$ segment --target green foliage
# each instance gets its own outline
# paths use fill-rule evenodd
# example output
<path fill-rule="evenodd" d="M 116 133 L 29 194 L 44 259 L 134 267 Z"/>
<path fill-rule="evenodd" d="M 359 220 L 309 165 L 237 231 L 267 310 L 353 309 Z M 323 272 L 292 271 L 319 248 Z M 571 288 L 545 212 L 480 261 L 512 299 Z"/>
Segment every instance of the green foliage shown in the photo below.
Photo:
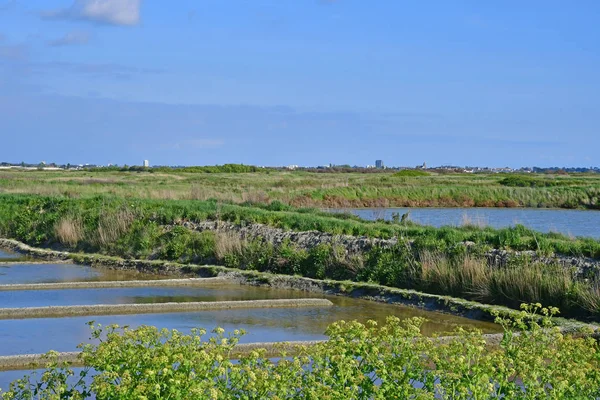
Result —
<path fill-rule="evenodd" d="M 202 260 L 207 260 L 214 259 L 215 247 L 215 234 L 209 231 L 201 232 L 195 232 L 181 226 L 176 226 L 159 237 L 160 244 L 160 249 L 158 254 L 159 258 L 171 260 L 175 260 L 186 263 L 195 262 Z"/>
<path fill-rule="evenodd" d="M 274 259 L 274 263 L 271 268 L 273 272 L 293 275 L 302 274 L 305 265 L 308 258 L 308 254 L 305 250 L 297 248 L 293 243 L 286 239 L 281 245 L 277 247 L 277 253 Z"/>
<path fill-rule="evenodd" d="M 272 244 L 257 239 L 247 242 L 243 249 L 240 265 L 246 269 L 264 271 L 269 269 L 273 262 L 274 254 L 274 249 Z"/>
<path fill-rule="evenodd" d="M 420 177 L 429 176 L 431 175 L 427 172 L 422 170 L 406 169 L 405 169 L 400 171 L 393 174 L 393 176 L 398 177 Z"/>
<path fill-rule="evenodd" d="M 513 174 L 505 177 L 499 181 L 500 185 L 511 187 L 520 187 L 543 188 L 563 186 L 569 186 L 581 184 L 581 180 L 573 179 L 567 179 L 563 178 L 559 179 L 545 178 L 528 175 L 517 175 Z"/>
<path fill-rule="evenodd" d="M 405 287 L 411 287 L 419 269 L 419 265 L 412 252 L 411 248 L 405 243 L 400 243 L 390 248 L 386 248 L 379 246 L 373 247 L 366 255 L 364 266 L 357 274 L 356 279 L 362 281 L 372 282 L 388 286 Z"/>
<path fill-rule="evenodd" d="M 424 320 L 420 318 L 401 320 L 390 316 L 382 327 L 370 320 L 367 324 L 340 321 L 327 328 L 328 341 L 308 347 L 296 347 L 294 355 L 282 350 L 269 359 L 265 349 L 258 348 L 231 360 L 236 345 L 245 332 L 237 330 L 228 335 L 217 327 L 207 339 L 205 329 L 195 329 L 189 336 L 176 331 L 143 326 L 136 329 L 93 326 L 92 336 L 100 343 L 83 345 L 82 359 L 85 365 L 79 380 L 68 380 L 74 374 L 70 368 L 51 363 L 38 382 L 31 375 L 14 382 L 2 396 L 3 400 L 24 399 L 82 399 L 94 397 L 100 400 L 123 399 L 382 399 L 591 399 L 600 397 L 600 348 L 595 340 L 585 335 L 566 335 L 553 325 L 551 317 L 559 310 L 535 304 L 522 306 L 522 311 L 511 318 L 496 318 L 505 329 L 500 346 L 489 347 L 480 331 L 457 328 L 453 337 L 441 341 L 423 336 L 420 330 Z"/>

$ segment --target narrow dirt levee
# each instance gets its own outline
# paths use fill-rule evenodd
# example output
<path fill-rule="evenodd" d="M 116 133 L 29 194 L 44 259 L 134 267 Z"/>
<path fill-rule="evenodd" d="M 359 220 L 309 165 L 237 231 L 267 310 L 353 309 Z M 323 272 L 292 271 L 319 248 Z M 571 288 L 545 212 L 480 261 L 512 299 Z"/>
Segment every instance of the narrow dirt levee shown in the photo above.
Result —
<path fill-rule="evenodd" d="M 203 302 L 175 302 L 155 304 L 113 304 L 62 306 L 35 307 L 25 308 L 0 308 L 0 319 L 17 319 L 48 318 L 105 315 L 146 314 L 159 313 L 192 312 L 216 310 L 260 308 L 285 308 L 308 307 L 328 307 L 334 305 L 328 299 L 309 298 L 307 299 L 285 299 L 263 300 L 229 301 Z"/>
<path fill-rule="evenodd" d="M 155 287 L 167 287 L 202 286 L 218 285 L 228 283 L 227 279 L 216 277 L 218 278 L 198 278 L 176 279 L 152 280 L 111 281 L 68 282 L 46 283 L 24 284 L 10 284 L 0 285 L 0 291 L 14 291 L 37 290 L 56 290 L 79 289 L 117 288 Z"/>
<path fill-rule="evenodd" d="M 253 351 L 260 349 L 266 350 L 264 357 L 274 357 L 279 356 L 284 352 L 289 355 L 294 355 L 298 353 L 299 349 L 309 347 L 326 341 L 324 340 L 316 340 L 312 341 L 269 342 L 262 342 L 238 344 L 234 347 L 230 354 L 231 360 L 248 354 Z M 0 356 L 0 371 L 21 370 L 27 370 L 43 368 L 50 362 L 45 354 L 24 354 L 20 355 Z M 80 352 L 60 352 L 55 354 L 55 359 L 59 364 L 64 363 L 68 363 L 75 367 L 84 365 Z"/>

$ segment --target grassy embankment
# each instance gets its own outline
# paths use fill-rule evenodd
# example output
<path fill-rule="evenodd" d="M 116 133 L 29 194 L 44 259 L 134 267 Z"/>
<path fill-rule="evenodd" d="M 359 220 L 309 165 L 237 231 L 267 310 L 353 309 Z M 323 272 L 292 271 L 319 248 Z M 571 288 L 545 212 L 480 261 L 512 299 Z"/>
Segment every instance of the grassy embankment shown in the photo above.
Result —
<path fill-rule="evenodd" d="M 191 170 L 150 170 L 134 172 L 125 172 L 110 170 L 72 171 L 0 171 L 0 193 L 21 193 L 73 197 L 87 197 L 104 194 L 126 197 L 157 199 L 203 200 L 214 199 L 238 203 L 248 201 L 266 203 L 276 200 L 293 206 L 330 207 L 426 207 L 430 206 L 453 207 L 533 207 L 600 208 L 600 175 L 546 175 L 454 174 L 420 173 L 413 171 L 370 173 L 315 173 L 298 171 L 290 172 L 265 170 L 260 172 L 234 173 L 224 173 L 209 169 Z"/>
<path fill-rule="evenodd" d="M 600 308 L 600 291 L 593 276 L 586 282 L 577 280 L 573 272 L 559 266 L 537 264 L 522 258 L 503 268 L 489 268 L 481 255 L 492 247 L 518 250 L 533 249 L 548 254 L 554 252 L 600 258 L 600 242 L 590 239 L 572 239 L 561 235 L 536 233 L 521 226 L 498 230 L 471 226 L 439 229 L 400 223 L 367 222 L 345 215 L 333 215 L 308 209 L 294 209 L 277 202 L 267 206 L 223 204 L 213 201 L 165 201 L 99 197 L 83 199 L 21 195 L 0 195 L 0 235 L 38 246 L 58 246 L 77 251 L 101 253 L 129 258 L 174 260 L 187 263 L 215 263 L 232 267 L 319 278 L 373 282 L 394 287 L 415 289 L 436 294 L 448 295 L 514 307 L 523 302 L 539 302 L 558 306 L 566 315 L 598 319 Z M 238 224 L 259 223 L 281 228 L 301 231 L 316 230 L 338 234 L 361 235 L 384 238 L 400 237 L 399 244 L 389 249 L 377 247 L 363 254 L 349 255 L 338 245 L 322 244 L 308 250 L 298 248 L 292 243 L 275 246 L 258 240 L 244 241 L 237 236 L 206 232 L 199 233 L 174 224 L 186 221 L 199 221 L 222 220 Z M 463 244 L 464 240 L 476 243 L 468 249 Z"/>

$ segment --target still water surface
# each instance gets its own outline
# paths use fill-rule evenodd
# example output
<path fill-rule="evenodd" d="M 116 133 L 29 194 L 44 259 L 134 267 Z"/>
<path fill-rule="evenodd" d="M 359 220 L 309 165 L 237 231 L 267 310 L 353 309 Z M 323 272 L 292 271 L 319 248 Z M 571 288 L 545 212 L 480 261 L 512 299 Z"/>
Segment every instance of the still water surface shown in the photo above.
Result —
<path fill-rule="evenodd" d="M 363 208 L 359 209 L 343 209 L 329 210 L 335 212 L 349 212 L 367 220 L 373 220 L 383 218 L 391 221 L 393 213 L 403 214 L 409 212 L 409 219 L 420 224 L 435 226 L 461 226 L 468 222 L 480 226 L 488 226 L 496 228 L 501 228 L 521 224 L 540 232 L 557 232 L 567 235 L 600 238 L 600 211 L 588 210 L 505 208 L 376 208 Z"/>
<path fill-rule="evenodd" d="M 3 259 L 8 259 L 16 257 L 17 255 L 14 253 L 9 252 L 5 250 L 0 249 L 0 261 Z"/>
<path fill-rule="evenodd" d="M 107 281 L 130 280 L 138 280 L 159 279 L 159 277 L 152 275 L 143 274 L 131 271 L 119 271 L 72 264 L 34 264 L 20 263 L 18 264 L 0 264 L 0 284 L 48 283 L 63 282 L 88 281 Z"/>
<path fill-rule="evenodd" d="M 266 290 L 258 287 L 223 284 L 218 286 L 200 287 L 158 287 L 116 288 L 80 289 L 58 290 L 12 291 L 0 291 L 0 306 L 5 307 L 33 307 L 108 304 L 141 304 L 175 302 L 229 301 L 289 298 L 297 298 L 310 297 L 300 291 Z"/>
<path fill-rule="evenodd" d="M 249 333 L 240 340 L 247 343 L 258 342 L 326 339 L 324 333 L 328 325 L 339 320 L 358 320 L 364 322 L 370 318 L 382 324 L 387 316 L 394 315 L 403 318 L 414 316 L 421 316 L 431 319 L 424 327 L 424 333 L 429 334 L 436 332 L 448 332 L 458 325 L 478 326 L 488 332 L 498 332 L 498 327 L 493 324 L 474 321 L 458 317 L 397 306 L 382 304 L 361 300 L 342 298 L 334 298 L 335 305 L 331 307 L 317 308 L 250 309 L 240 310 L 224 310 L 184 313 L 108 316 L 90 316 L 84 317 L 13 320 L 0 320 L 0 355 L 9 355 L 35 353 L 43 353 L 51 349 L 59 351 L 75 351 L 77 344 L 89 341 L 89 329 L 85 322 L 93 320 L 104 325 L 115 324 L 132 326 L 149 325 L 177 330 L 189 333 L 192 328 L 205 328 L 210 331 L 218 325 L 229 331 L 236 329 L 245 329 Z"/>
<path fill-rule="evenodd" d="M 58 305 L 157 303 L 172 301 L 213 301 L 316 297 L 326 297 L 334 303 L 333 307 L 315 308 L 255 309 L 237 310 L 222 310 L 188 313 L 155 314 L 14 320 L 0 320 L 0 355 L 6 355 L 45 352 L 49 350 L 66 351 L 74 350 L 76 345 L 88 339 L 87 321 L 94 320 L 104 325 L 114 323 L 133 326 L 150 325 L 189 332 L 192 327 L 203 327 L 209 329 L 219 326 L 230 330 L 244 328 L 250 333 L 242 340 L 246 342 L 303 340 L 322 339 L 327 325 L 339 320 L 357 320 L 365 322 L 371 318 L 382 324 L 387 316 L 394 315 L 403 318 L 418 316 L 429 319 L 423 328 L 426 333 L 447 332 L 459 325 L 477 326 L 487 332 L 499 331 L 497 325 L 444 314 L 344 297 L 326 296 L 298 291 L 248 286 L 227 283 L 208 287 L 127 288 L 55 290 L 0 292 L 0 307 L 24 307 Z M 65 265 L 38 265 L 46 268 L 45 272 L 54 270 L 58 273 L 64 270 Z M 80 267 L 88 274 L 99 272 L 87 267 Z M 30 264 L 27 268 L 38 267 Z"/>

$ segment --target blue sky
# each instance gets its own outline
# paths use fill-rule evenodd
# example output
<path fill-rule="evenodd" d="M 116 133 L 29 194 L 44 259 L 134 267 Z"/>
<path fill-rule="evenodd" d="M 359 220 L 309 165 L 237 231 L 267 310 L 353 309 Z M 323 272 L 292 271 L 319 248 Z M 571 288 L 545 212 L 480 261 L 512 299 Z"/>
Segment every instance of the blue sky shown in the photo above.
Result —
<path fill-rule="evenodd" d="M 0 161 L 140 164 L 145 158 L 155 165 L 208 165 L 235 162 L 259 165 L 373 164 L 375 159 L 382 159 L 389 165 L 412 166 L 426 161 L 428 165 L 549 166 L 600 166 L 600 2 L 594 0 L 562 1 L 544 0 L 515 1 L 279 0 L 0 0 Z"/>

